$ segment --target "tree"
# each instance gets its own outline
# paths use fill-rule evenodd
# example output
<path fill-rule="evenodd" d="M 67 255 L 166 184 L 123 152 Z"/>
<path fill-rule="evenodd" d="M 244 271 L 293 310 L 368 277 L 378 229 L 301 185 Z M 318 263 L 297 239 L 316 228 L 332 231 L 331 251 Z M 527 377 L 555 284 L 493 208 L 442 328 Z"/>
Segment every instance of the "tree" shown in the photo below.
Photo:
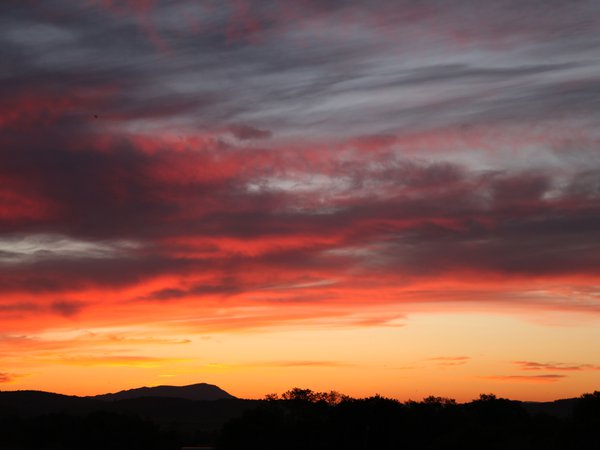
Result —
<path fill-rule="evenodd" d="M 310 389 L 302 389 L 297 387 L 283 393 L 281 397 L 284 400 L 300 401 L 313 403 L 319 400 L 319 394 L 315 392 Z"/>

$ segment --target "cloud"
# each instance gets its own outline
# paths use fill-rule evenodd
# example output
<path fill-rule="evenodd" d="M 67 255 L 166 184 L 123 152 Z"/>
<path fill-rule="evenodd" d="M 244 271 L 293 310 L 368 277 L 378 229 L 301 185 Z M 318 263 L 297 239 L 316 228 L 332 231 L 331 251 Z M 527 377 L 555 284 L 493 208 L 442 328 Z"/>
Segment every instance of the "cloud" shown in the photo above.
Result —
<path fill-rule="evenodd" d="M 0 383 L 7 383 L 12 381 L 13 379 L 12 375 L 7 373 L 0 373 Z"/>
<path fill-rule="evenodd" d="M 43 303 L 26 302 L 8 303 L 0 304 L 0 311 L 8 313 L 19 313 L 29 315 L 31 314 L 36 315 L 40 313 L 50 312 L 53 313 L 68 317 L 75 315 L 85 307 L 85 303 L 68 300 L 57 300 L 50 303 L 47 308 Z"/>
<path fill-rule="evenodd" d="M 579 288 L 596 283 L 599 265 L 600 218 L 596 124 L 599 108 L 595 56 L 599 37 L 590 21 L 597 9 L 595 2 L 545 6 L 548 14 L 539 15 L 533 6 L 505 0 L 493 5 L 458 2 L 441 9 L 437 2 L 376 2 L 365 9 L 359 2 L 300 2 L 286 9 L 281 2 L 217 2 L 209 12 L 195 2 L 124 2 L 118 7 L 103 1 L 76 7 L 61 0 L 49 7 L 21 8 L 10 2 L 0 5 L 0 41 L 6 66 L 0 87 L 4 107 L 0 113 L 0 308 L 12 321 L 43 315 L 50 321 L 108 315 L 111 310 L 135 309 L 134 316 L 181 316 L 193 323 L 195 307 L 226 301 L 233 312 L 240 304 L 277 309 L 282 313 L 210 318 L 197 320 L 210 329 L 244 328 L 319 317 L 314 310 L 293 318 L 291 308 L 469 302 L 473 309 L 485 304 L 598 312 L 598 292 Z M 349 314 L 342 307 L 331 321 L 354 326 L 400 326 L 405 312 Z M 565 285 L 578 287 L 573 297 L 560 294 Z"/>
<path fill-rule="evenodd" d="M 466 364 L 472 359 L 467 356 L 441 356 L 437 357 L 428 358 L 427 361 L 432 361 L 437 365 L 443 367 L 447 367 L 458 366 Z"/>
<path fill-rule="evenodd" d="M 233 279 L 226 280 L 225 280 L 220 284 L 198 284 L 186 289 L 168 288 L 153 292 L 148 295 L 140 297 L 140 300 L 147 300 L 166 301 L 179 299 L 187 297 L 199 297 L 207 295 L 232 295 L 244 291 L 244 286 L 240 286 L 241 282 L 237 282 Z M 249 285 L 246 289 L 252 289 Z"/>
<path fill-rule="evenodd" d="M 57 300 L 51 304 L 51 309 L 55 312 L 66 317 L 74 316 L 81 311 L 85 307 L 85 303 L 81 302 L 65 300 Z"/>
<path fill-rule="evenodd" d="M 9 263 L 33 261 L 47 259 L 111 258 L 120 253 L 136 246 L 134 242 L 99 242 L 78 240 L 58 235 L 17 235 L 0 238 L 0 262 L 3 258 Z"/>
<path fill-rule="evenodd" d="M 6 235 L 0 289 L 6 292 L 52 293 L 56 296 L 77 289 L 129 287 L 164 276 L 180 277 L 180 282 L 139 296 L 148 300 L 162 300 L 241 295 L 278 285 L 308 292 L 317 286 L 322 293 L 334 287 L 306 285 L 305 278 L 334 280 L 339 288 L 374 282 L 376 274 L 382 285 L 395 286 L 425 278 L 444 278 L 457 273 L 507 277 L 546 277 L 593 276 L 600 265 L 596 250 L 588 243 L 596 241 L 598 211 L 593 177 L 580 177 L 579 169 L 558 178 L 551 169 L 480 171 L 465 164 L 400 157 L 390 151 L 355 154 L 335 151 L 219 149 L 209 146 L 173 151 L 159 141 L 149 155 L 142 139 L 118 143 L 114 153 L 88 149 L 83 156 L 74 150 L 53 150 L 54 160 L 30 149 L 15 156 L 3 152 L 3 172 L 25 196 L 33 186 L 56 206 L 56 214 L 41 218 L 9 216 L 0 221 Z M 344 275 L 353 269 L 353 281 Z M 78 167 L 77 175 L 67 168 Z"/>
<path fill-rule="evenodd" d="M 107 354 L 106 349 L 120 347 L 131 353 L 133 347 L 142 352 L 149 348 L 154 351 L 163 346 L 169 347 L 190 344 L 192 340 L 174 333 L 166 327 L 150 330 L 146 324 L 143 331 L 134 327 L 119 327 L 95 328 L 91 330 L 72 328 L 42 331 L 28 335 L 0 335 L 0 354 L 6 358 L 14 358 L 20 361 L 34 360 L 64 362 L 71 365 L 134 366 L 137 361 L 144 367 L 163 363 L 160 358 L 153 358 L 142 355 L 118 355 L 113 361 L 110 357 L 114 354 Z M 171 361 L 178 364 L 178 358 Z M 151 333 L 161 334 L 153 337 Z"/>
<path fill-rule="evenodd" d="M 445 361 L 452 362 L 457 362 L 470 360 L 471 358 L 467 356 L 440 356 L 438 357 L 433 357 L 428 359 L 428 360 L 433 361 L 438 361 L 447 362 Z"/>
<path fill-rule="evenodd" d="M 566 377 L 565 375 L 557 374 L 543 374 L 539 375 L 508 375 L 486 376 L 482 376 L 478 378 L 495 381 L 525 383 L 551 383 L 560 381 Z"/>
<path fill-rule="evenodd" d="M 352 366 L 352 364 L 345 363 L 336 361 L 316 361 L 305 360 L 301 361 L 282 361 L 266 363 L 261 363 L 261 365 L 272 367 L 345 367 Z"/>
<path fill-rule="evenodd" d="M 366 317 L 358 319 L 354 324 L 361 327 L 365 326 L 367 327 L 371 326 L 380 327 L 393 327 L 393 328 L 406 326 L 406 317 L 402 315 L 391 315 L 389 316 L 382 316 Z"/>
<path fill-rule="evenodd" d="M 35 329 L 40 322 L 52 323 L 59 318 L 77 318 L 83 310 L 87 309 L 88 303 L 75 300 L 64 299 L 58 300 L 52 298 L 52 293 L 48 296 L 43 294 L 23 295 L 23 290 L 19 288 L 17 296 L 8 293 L 8 298 L 0 301 L 0 310 L 7 332 L 13 329 L 11 324 L 27 323 L 36 324 Z M 0 336 L 0 341 L 10 342 L 11 345 L 17 345 L 21 343 L 34 343 L 23 335 L 21 339 L 10 339 Z M 21 297 L 29 298 L 26 300 L 12 300 Z"/>
<path fill-rule="evenodd" d="M 600 366 L 589 364 L 572 364 L 556 362 L 554 363 L 542 363 L 530 361 L 516 361 L 514 364 L 518 366 L 523 370 L 528 371 L 563 371 L 568 372 L 585 371 L 589 371 L 600 370 Z"/>
<path fill-rule="evenodd" d="M 242 124 L 240 125 L 233 125 L 229 127 L 229 131 L 239 140 L 266 139 L 271 137 L 272 133 L 268 130 L 261 129 Z"/>
<path fill-rule="evenodd" d="M 260 361 L 237 364 L 209 363 L 202 366 L 206 369 L 215 370 L 248 369 L 329 369 L 354 367 L 357 365 L 336 361 L 322 361 L 300 360 L 298 361 Z"/>
<path fill-rule="evenodd" d="M 193 360 L 178 358 L 163 358 L 135 355 L 82 355 L 74 355 L 65 357 L 57 358 L 52 362 L 63 364 L 81 366 L 95 366 L 120 367 L 156 368 L 165 365 L 169 365 L 188 362 Z"/>
<path fill-rule="evenodd" d="M 39 308 L 36 304 L 32 303 L 6 303 L 4 304 L 0 304 L 0 311 L 7 312 L 24 312 L 35 311 Z"/>
<path fill-rule="evenodd" d="M 26 376 L 27 375 L 21 374 L 17 374 L 4 372 L 0 372 L 0 383 L 4 383 L 9 384 L 14 382 L 19 378 Z"/>
<path fill-rule="evenodd" d="M 67 2 L 53 2 L 54 11 L 72 11 L 49 23 L 43 6 L 28 11 L 3 5 L 4 33 L 0 34 L 14 76 L 5 81 L 6 93 L 26 91 L 26 86 L 52 86 L 35 110 L 37 122 L 46 122 L 68 109 L 70 119 L 86 110 L 88 118 L 98 114 L 99 120 L 85 122 L 88 129 L 109 121 L 114 126 L 152 128 L 222 127 L 226 124 L 264 123 L 276 134 L 302 134 L 308 127 L 312 134 L 332 136 L 350 128 L 358 134 L 384 134 L 399 127 L 410 130 L 461 124 L 509 122 L 519 123 L 535 114 L 536 120 L 559 117 L 566 108 L 571 118 L 596 116 L 593 55 L 599 39 L 590 18 L 598 11 L 593 1 L 581 1 L 567 9 L 561 4 L 545 5 L 548 13 L 540 17 L 535 8 L 515 11 L 514 0 L 506 0 L 491 6 L 459 2 L 441 9 L 435 1 L 422 4 L 377 2 L 365 9 L 359 2 L 328 2 L 327 7 L 308 0 L 285 6 L 280 2 L 220 2 L 209 7 L 191 2 L 155 2 L 152 8 L 125 7 L 118 15 L 110 7 L 107 14 L 99 14 L 101 5 L 74 8 Z M 64 87 L 88 87 L 99 80 L 119 95 L 65 96 Z M 168 49 L 169 64 L 158 64 L 156 53 Z M 181 17 L 176 32 L 173 28 L 174 17 Z M 546 55 L 554 54 L 550 65 Z"/>

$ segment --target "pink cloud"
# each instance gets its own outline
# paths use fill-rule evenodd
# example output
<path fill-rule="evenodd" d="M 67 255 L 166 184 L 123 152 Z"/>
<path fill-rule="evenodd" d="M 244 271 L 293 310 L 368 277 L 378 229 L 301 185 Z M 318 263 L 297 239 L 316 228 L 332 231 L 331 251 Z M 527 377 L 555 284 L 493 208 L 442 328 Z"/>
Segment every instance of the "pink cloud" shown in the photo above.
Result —
<path fill-rule="evenodd" d="M 553 374 L 544 374 L 540 375 L 506 375 L 486 376 L 482 376 L 478 378 L 495 381 L 525 383 L 551 383 L 560 381 L 566 377 L 565 375 Z"/>
<path fill-rule="evenodd" d="M 542 363 L 530 361 L 517 361 L 513 364 L 515 364 L 523 370 L 528 371 L 561 371 L 570 372 L 594 370 L 600 370 L 600 366 L 589 364 L 571 364 L 558 362 L 548 363 Z"/>

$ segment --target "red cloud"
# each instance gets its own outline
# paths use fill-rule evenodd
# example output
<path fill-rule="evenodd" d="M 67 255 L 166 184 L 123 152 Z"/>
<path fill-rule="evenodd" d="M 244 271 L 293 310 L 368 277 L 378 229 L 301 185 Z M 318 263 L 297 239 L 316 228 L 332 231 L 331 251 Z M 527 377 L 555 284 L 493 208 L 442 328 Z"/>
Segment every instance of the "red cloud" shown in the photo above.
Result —
<path fill-rule="evenodd" d="M 6 106 L 0 114 L 0 265 L 0 308 L 11 313 L 6 322 L 53 314 L 52 321 L 111 314 L 105 306 L 137 305 L 158 318 L 167 304 L 185 309 L 200 302 L 211 305 L 224 300 L 266 307 L 286 305 L 360 305 L 471 302 L 473 308 L 485 303 L 599 312 L 594 302 L 565 301 L 560 288 L 588 286 L 598 280 L 600 257 L 589 243 L 598 241 L 597 169 L 593 167 L 556 169 L 541 167 L 513 169 L 508 165 L 485 170 L 466 160 L 459 164 L 437 154 L 453 136 L 462 135 L 471 145 L 488 141 L 478 130 L 430 130 L 426 133 L 369 135 L 358 139 L 344 134 L 335 142 L 301 139 L 291 144 L 271 139 L 268 149 L 237 141 L 270 137 L 270 131 L 245 125 L 209 123 L 201 130 L 160 128 L 145 134 L 138 131 L 146 121 L 184 116 L 219 104 L 220 98 L 207 96 L 190 100 L 186 96 L 140 95 L 131 87 L 146 80 L 139 73 L 133 82 L 124 78 L 93 84 L 86 77 L 69 79 L 71 84 L 54 77 L 46 84 L 24 81 L 4 88 Z M 286 311 L 271 316 L 204 324 L 207 328 L 260 326 L 293 317 Z M 18 242 L 32 235 L 66 242 L 65 247 L 24 249 Z M 368 325 L 392 324 L 402 313 L 347 318 L 348 323 Z M 396 146 L 430 149 L 419 156 L 399 156 Z M 151 4 L 126 4 L 142 14 L 151 14 Z M 546 370 L 566 370 L 568 366 L 546 365 Z M 538 137 L 527 136 L 522 144 L 538 143 Z M 596 294 L 576 289 L 582 299 Z M 227 139 L 227 130 L 239 139 Z M 545 296 L 534 293 L 543 286 Z M 438 361 L 456 365 L 462 361 Z"/>
<path fill-rule="evenodd" d="M 7 373 L 0 373 L 0 383 L 6 383 L 12 381 L 12 379 L 13 379 L 11 375 Z"/>
<path fill-rule="evenodd" d="M 17 374 L 2 372 L 0 372 L 0 383 L 12 383 L 17 379 L 27 375 L 20 374 Z"/>

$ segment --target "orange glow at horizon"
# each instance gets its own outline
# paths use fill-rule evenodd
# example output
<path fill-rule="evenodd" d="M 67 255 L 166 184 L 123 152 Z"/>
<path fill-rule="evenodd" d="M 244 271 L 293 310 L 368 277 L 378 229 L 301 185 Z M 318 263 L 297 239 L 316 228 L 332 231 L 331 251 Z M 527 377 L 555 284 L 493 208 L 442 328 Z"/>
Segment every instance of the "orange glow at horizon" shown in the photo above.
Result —
<path fill-rule="evenodd" d="M 482 313 L 467 313 L 459 311 L 445 313 L 415 313 L 390 322 L 361 324 L 343 317 L 298 319 L 283 326 L 266 325 L 253 330 L 196 332 L 188 323 L 167 323 L 159 321 L 137 326 L 83 328 L 70 326 L 52 329 L 27 337 L 13 336 L 9 346 L 5 340 L 0 352 L 12 369 L 4 389 L 40 389 L 75 395 L 92 395 L 146 385 L 209 383 L 218 385 L 234 395 L 246 398 L 260 398 L 271 392 L 282 392 L 294 386 L 310 387 L 315 390 L 337 390 L 352 396 L 384 395 L 401 399 L 419 399 L 428 395 L 441 395 L 467 401 L 484 392 L 525 400 L 550 400 L 593 390 L 598 380 L 600 361 L 588 359 L 600 335 L 597 319 L 583 325 L 568 324 L 563 313 L 546 312 L 546 320 L 555 324 L 533 322 L 524 315 L 519 318 L 512 313 L 504 317 Z M 561 327 L 560 339 L 554 333 L 554 327 Z M 574 321 L 578 321 L 578 313 L 570 313 Z"/>

